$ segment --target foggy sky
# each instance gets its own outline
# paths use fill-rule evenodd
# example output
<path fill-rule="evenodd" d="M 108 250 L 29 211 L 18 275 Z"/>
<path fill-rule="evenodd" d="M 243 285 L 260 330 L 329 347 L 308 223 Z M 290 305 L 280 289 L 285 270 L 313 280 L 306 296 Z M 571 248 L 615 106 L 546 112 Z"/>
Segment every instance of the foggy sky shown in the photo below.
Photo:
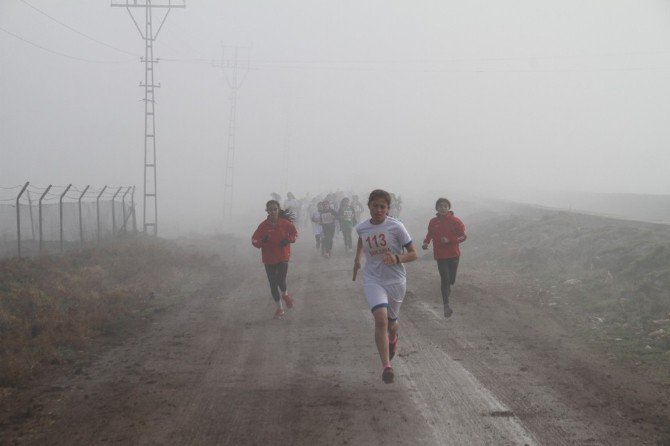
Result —
<path fill-rule="evenodd" d="M 262 208 L 270 193 L 292 191 L 298 196 L 338 189 L 366 192 L 378 186 L 413 198 L 428 190 L 427 206 L 432 206 L 437 191 L 452 198 L 467 193 L 512 197 L 526 190 L 551 190 L 670 194 L 667 168 L 670 162 L 670 6 L 666 1 L 569 0 L 555 1 L 314 1 L 186 0 L 186 9 L 172 9 L 155 44 L 155 57 L 163 59 L 156 67 L 156 100 L 159 215 L 163 226 L 184 226 L 189 220 L 220 221 L 231 91 L 222 71 L 211 62 L 221 62 L 221 44 L 251 47 L 239 54 L 250 66 L 238 98 L 235 173 L 235 211 Z M 110 7 L 110 1 L 58 0 L 0 0 L 0 187 L 20 184 L 137 185 L 141 201 L 144 123 L 142 41 L 125 9 Z M 96 41 L 83 36 L 53 21 L 30 5 Z"/>

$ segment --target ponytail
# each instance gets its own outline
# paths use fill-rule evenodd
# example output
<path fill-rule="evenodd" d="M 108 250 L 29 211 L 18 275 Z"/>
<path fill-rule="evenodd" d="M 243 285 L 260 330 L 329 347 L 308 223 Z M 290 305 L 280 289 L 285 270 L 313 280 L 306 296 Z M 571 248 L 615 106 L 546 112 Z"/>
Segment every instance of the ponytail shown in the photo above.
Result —
<path fill-rule="evenodd" d="M 293 222 L 295 221 L 295 216 L 293 212 L 289 210 L 287 210 L 281 209 L 281 206 L 278 200 L 269 200 L 266 204 L 266 210 L 269 205 L 274 204 L 279 208 L 279 213 L 278 217 Z"/>
<path fill-rule="evenodd" d="M 295 216 L 293 212 L 289 210 L 286 210 L 280 209 L 278 217 L 293 222 L 295 221 Z"/>

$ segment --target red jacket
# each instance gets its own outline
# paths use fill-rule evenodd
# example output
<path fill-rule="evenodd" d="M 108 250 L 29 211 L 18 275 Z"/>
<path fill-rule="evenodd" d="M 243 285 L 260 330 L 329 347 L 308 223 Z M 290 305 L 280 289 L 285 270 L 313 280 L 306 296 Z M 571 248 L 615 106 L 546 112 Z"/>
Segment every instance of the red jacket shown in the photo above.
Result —
<path fill-rule="evenodd" d="M 252 236 L 252 243 L 256 248 L 260 248 L 262 252 L 262 262 L 265 264 L 275 264 L 283 262 L 288 262 L 290 258 L 290 243 L 294 243 L 297 238 L 297 231 L 293 223 L 286 219 L 282 218 L 278 218 L 277 223 L 273 224 L 267 219 L 260 224 Z M 283 240 L 289 241 L 284 246 L 280 246 Z"/>
<path fill-rule="evenodd" d="M 433 243 L 434 259 L 444 259 L 460 257 L 460 251 L 459 244 L 466 240 L 465 227 L 461 220 L 453 215 L 453 212 L 449 211 L 445 216 L 439 215 L 431 219 L 428 226 L 428 232 L 422 244 L 429 244 L 432 239 Z M 442 237 L 446 237 L 448 241 L 447 243 L 442 242 Z"/>

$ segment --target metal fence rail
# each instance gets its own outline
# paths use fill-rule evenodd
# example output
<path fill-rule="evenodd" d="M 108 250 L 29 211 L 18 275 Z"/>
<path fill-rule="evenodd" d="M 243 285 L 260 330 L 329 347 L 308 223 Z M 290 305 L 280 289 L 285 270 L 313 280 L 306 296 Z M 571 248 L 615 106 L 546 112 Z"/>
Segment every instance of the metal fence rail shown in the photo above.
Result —
<path fill-rule="evenodd" d="M 0 187 L 0 257 L 22 256 L 48 252 L 63 252 L 67 249 L 82 248 L 87 244 L 102 242 L 130 231 L 137 232 L 134 195 L 135 186 L 106 186 L 96 189 L 88 185 L 81 190 L 73 185 L 37 187 L 27 182 L 23 186 Z"/>

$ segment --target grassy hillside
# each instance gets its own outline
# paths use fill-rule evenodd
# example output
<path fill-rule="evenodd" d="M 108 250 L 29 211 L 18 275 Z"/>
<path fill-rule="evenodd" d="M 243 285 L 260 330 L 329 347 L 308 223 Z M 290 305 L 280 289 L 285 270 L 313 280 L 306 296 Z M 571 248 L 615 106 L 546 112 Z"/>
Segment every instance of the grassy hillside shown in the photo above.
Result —
<path fill-rule="evenodd" d="M 111 335 L 125 322 L 137 320 L 178 299 L 188 291 L 190 279 L 206 266 L 213 263 L 213 258 L 180 250 L 176 246 L 160 240 L 138 237 L 122 240 L 101 248 L 60 256 L 46 256 L 29 259 L 13 259 L 0 261 L 0 385 L 17 385 L 39 372 L 47 364 L 71 361 L 91 342 L 102 335 Z"/>
<path fill-rule="evenodd" d="M 470 264 L 484 265 L 488 269 L 517 275 L 522 280 L 529 283 L 538 301 L 556 311 L 557 316 L 572 324 L 588 342 L 595 343 L 609 353 L 654 366 L 664 366 L 670 363 L 670 226 L 637 223 L 565 212 L 557 212 L 519 207 L 506 214 L 470 215 L 467 251 Z"/>

